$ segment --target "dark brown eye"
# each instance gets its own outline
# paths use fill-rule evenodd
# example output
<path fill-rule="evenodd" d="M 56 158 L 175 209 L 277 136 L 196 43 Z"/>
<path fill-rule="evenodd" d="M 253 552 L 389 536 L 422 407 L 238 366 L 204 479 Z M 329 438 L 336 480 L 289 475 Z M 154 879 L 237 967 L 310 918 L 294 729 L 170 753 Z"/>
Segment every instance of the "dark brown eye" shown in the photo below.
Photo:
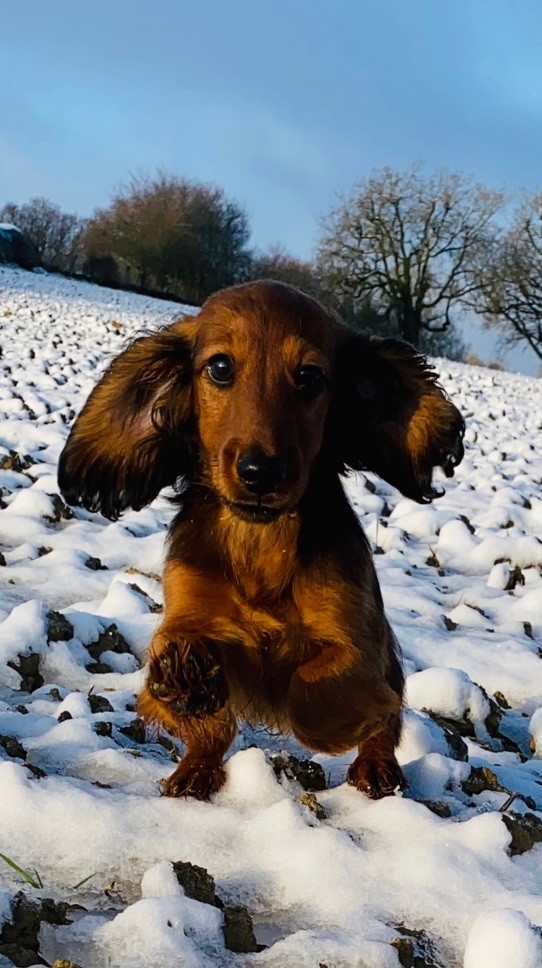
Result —
<path fill-rule="evenodd" d="M 301 394 L 305 400 L 313 400 L 324 390 L 327 381 L 324 371 L 318 366 L 314 364 L 306 364 L 299 367 L 294 378 L 297 387 Z"/>
<path fill-rule="evenodd" d="M 225 354 L 217 354 L 210 359 L 206 367 L 209 377 L 217 386 L 224 387 L 230 386 L 234 383 L 235 369 L 233 358 Z"/>

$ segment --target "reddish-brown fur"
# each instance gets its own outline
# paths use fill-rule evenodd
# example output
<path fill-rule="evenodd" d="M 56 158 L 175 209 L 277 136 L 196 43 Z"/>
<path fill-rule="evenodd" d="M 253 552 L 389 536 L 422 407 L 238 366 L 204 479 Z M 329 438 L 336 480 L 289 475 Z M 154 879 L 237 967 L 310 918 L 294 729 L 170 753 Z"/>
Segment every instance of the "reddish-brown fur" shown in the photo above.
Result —
<path fill-rule="evenodd" d="M 339 473 L 347 467 L 371 469 L 422 503 L 437 495 L 431 484 L 433 467 L 441 465 L 449 476 L 462 456 L 463 419 L 439 387 L 422 357 L 398 340 L 375 341 L 349 331 L 320 304 L 287 285 L 261 282 L 225 290 L 208 299 L 198 316 L 138 340 L 115 361 L 91 395 L 73 429 L 60 461 L 59 482 L 66 499 L 115 518 L 126 506 L 143 507 L 164 486 L 185 478 L 182 507 L 171 527 L 164 577 L 165 613 L 149 651 L 147 682 L 138 700 L 144 720 L 161 725 L 186 743 L 186 755 L 163 787 L 163 793 L 207 798 L 224 783 L 223 757 L 241 720 L 256 721 L 294 733 L 309 749 L 336 754 L 358 745 L 358 755 L 348 773 L 349 782 L 376 798 L 390 793 L 403 782 L 394 751 L 399 739 L 403 684 L 397 645 L 387 621 L 367 541 L 343 493 Z M 263 500 L 248 493 L 236 467 L 240 455 L 255 450 L 284 460 L 285 477 Z M 305 399 L 296 384 L 300 366 L 318 366 L 327 379 L 314 399 Z M 235 379 L 231 387 L 216 386 L 207 366 L 218 353 L 235 361 Z"/>

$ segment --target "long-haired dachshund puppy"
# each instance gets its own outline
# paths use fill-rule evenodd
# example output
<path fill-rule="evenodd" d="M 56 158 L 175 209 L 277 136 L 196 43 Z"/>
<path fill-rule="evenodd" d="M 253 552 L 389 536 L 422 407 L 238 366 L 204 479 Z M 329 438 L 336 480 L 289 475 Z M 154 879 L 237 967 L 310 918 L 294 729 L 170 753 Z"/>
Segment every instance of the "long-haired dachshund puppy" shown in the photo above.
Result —
<path fill-rule="evenodd" d="M 368 542 L 344 494 L 339 475 L 348 468 L 371 470 L 421 504 L 439 495 L 432 485 L 432 470 L 439 465 L 449 477 L 463 456 L 464 420 L 436 382 L 436 375 L 410 346 L 394 339 L 373 340 L 348 330 L 316 301 L 288 285 L 262 281 L 225 289 L 209 298 L 198 315 L 136 340 L 112 364 L 90 396 L 71 433 L 60 459 L 59 483 L 66 500 L 115 519 L 125 508 L 142 509 L 167 485 L 183 483 L 182 506 L 171 526 L 164 575 L 165 611 L 149 651 L 146 683 L 139 698 L 139 709 L 146 722 L 158 724 L 185 742 L 186 754 L 163 787 L 163 794 L 207 799 L 224 784 L 223 758 L 242 719 L 289 731 L 312 750 L 337 755 L 357 745 L 358 753 L 348 772 L 348 782 L 375 799 L 390 794 L 404 782 L 394 751 L 400 736 L 403 679 L 397 644 L 386 618 Z"/>

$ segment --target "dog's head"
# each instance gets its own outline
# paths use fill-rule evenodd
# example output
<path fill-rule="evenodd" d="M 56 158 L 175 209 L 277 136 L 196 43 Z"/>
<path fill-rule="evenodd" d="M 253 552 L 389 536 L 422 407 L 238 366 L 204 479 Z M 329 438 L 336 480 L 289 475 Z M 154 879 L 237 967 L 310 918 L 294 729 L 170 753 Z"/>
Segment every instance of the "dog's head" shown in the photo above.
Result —
<path fill-rule="evenodd" d="M 59 462 L 59 484 L 68 501 L 115 517 L 126 507 L 140 508 L 151 501 L 161 488 L 181 478 L 199 478 L 240 518 L 262 524 L 297 508 L 316 463 L 326 463 L 337 472 L 347 467 L 373 470 L 410 497 L 423 502 L 437 495 L 432 485 L 433 467 L 442 466 L 448 477 L 462 457 L 463 419 L 437 384 L 435 374 L 410 346 L 395 340 L 371 340 L 347 330 L 315 300 L 284 284 L 263 281 L 225 289 L 209 298 L 196 318 L 181 320 L 155 334 L 138 339 L 115 360 L 89 398 L 72 431 Z"/>
<path fill-rule="evenodd" d="M 271 520 L 281 513 L 295 509 L 306 487 L 313 461 L 321 449 L 326 418 L 332 393 L 333 367 L 336 333 L 329 316 L 317 302 L 289 287 L 267 281 L 229 289 L 207 300 L 199 317 L 193 355 L 193 403 L 203 472 L 216 493 L 239 516 L 256 521 Z"/>

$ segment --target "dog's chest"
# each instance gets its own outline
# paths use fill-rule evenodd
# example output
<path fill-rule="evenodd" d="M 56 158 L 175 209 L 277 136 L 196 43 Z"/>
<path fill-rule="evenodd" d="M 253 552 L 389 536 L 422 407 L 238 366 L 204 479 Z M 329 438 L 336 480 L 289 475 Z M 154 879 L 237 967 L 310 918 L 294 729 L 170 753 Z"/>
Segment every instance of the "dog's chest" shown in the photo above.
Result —
<path fill-rule="evenodd" d="M 250 637 L 244 637 L 238 648 L 223 650 L 233 707 L 248 720 L 264 722 L 273 727 L 282 728 L 291 678 L 297 667 L 304 661 L 305 647 L 303 636 L 297 624 L 278 620 L 274 615 L 270 621 L 265 621 L 260 613 L 260 620 L 251 624 Z"/>
<path fill-rule="evenodd" d="M 267 681 L 276 677 L 289 677 L 297 667 L 309 657 L 311 650 L 311 644 L 306 630 L 302 625 L 300 615 L 290 601 L 274 607 L 247 608 L 245 614 L 246 620 L 241 636 L 240 649 L 236 650 L 238 656 L 237 671 L 239 679 L 258 677 L 258 681 Z"/>

